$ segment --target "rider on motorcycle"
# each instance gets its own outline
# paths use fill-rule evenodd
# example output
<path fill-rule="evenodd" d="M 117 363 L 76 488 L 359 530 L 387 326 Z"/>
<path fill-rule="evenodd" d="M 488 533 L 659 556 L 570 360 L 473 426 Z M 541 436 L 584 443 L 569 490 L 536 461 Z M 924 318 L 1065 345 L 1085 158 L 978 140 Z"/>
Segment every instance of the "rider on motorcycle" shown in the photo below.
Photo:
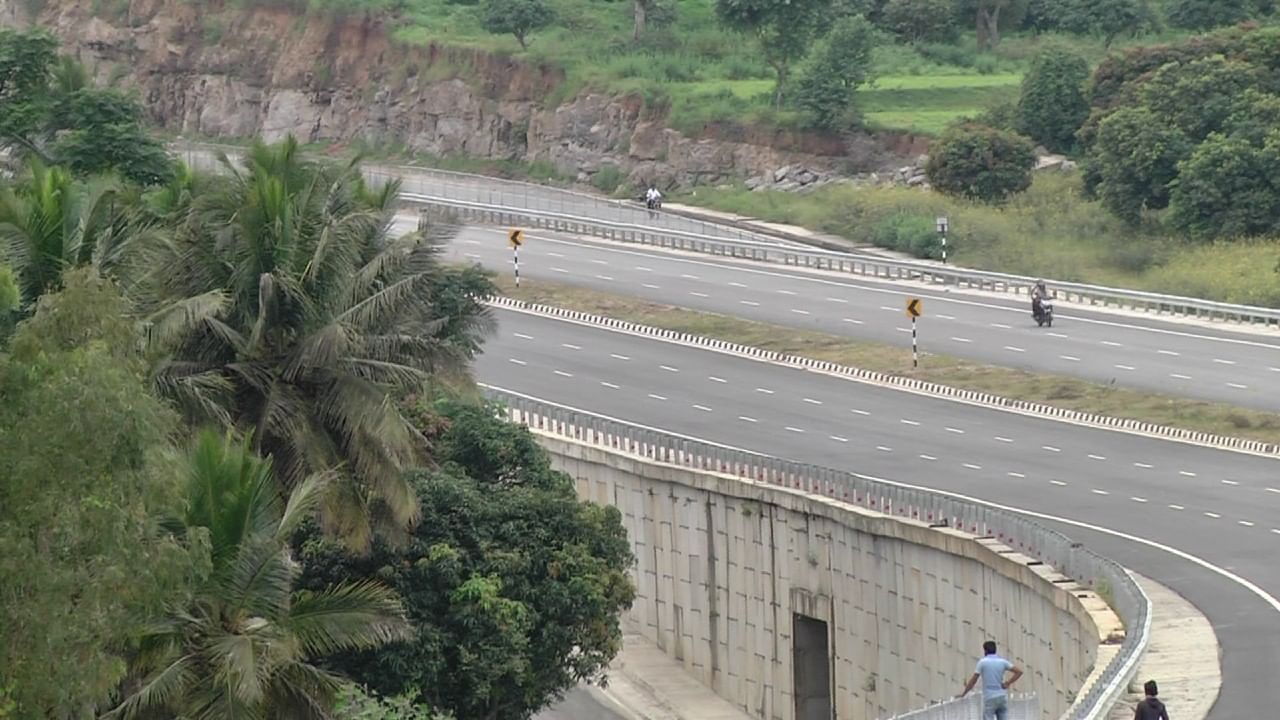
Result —
<path fill-rule="evenodd" d="M 1032 306 L 1033 316 L 1037 319 L 1041 317 L 1043 310 L 1042 305 L 1044 300 L 1050 297 L 1045 284 L 1044 280 L 1037 280 L 1031 291 Z"/>
<path fill-rule="evenodd" d="M 650 209 L 657 209 L 660 205 L 662 197 L 661 193 L 651 184 L 645 194 L 645 198 L 646 206 Z"/>

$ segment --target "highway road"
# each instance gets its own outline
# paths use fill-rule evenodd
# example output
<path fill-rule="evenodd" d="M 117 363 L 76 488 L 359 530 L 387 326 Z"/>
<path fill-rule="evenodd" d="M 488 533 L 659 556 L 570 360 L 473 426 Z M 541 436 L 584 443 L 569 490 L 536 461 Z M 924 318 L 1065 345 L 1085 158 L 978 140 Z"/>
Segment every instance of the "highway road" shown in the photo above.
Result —
<path fill-rule="evenodd" d="M 990 500 L 1094 527 L 1138 535 L 1168 550 L 1139 544 L 1100 531 L 1068 526 L 1064 531 L 1184 594 L 1207 614 L 1224 644 L 1224 692 L 1214 717 L 1266 717 L 1280 700 L 1280 686 L 1268 682 L 1270 669 L 1280 663 L 1280 614 L 1256 596 L 1210 569 L 1176 557 L 1169 550 L 1191 553 L 1210 565 L 1252 580 L 1263 592 L 1280 593 L 1280 570 L 1273 560 L 1280 547 L 1280 461 L 1025 417 L 870 386 L 828 376 L 504 310 L 496 312 L 501 327 L 477 363 L 478 378 L 487 383 L 597 413 L 752 450 Z"/>
<path fill-rule="evenodd" d="M 910 323 L 903 310 L 907 296 L 923 297 L 926 315 L 918 321 L 921 349 L 995 365 L 1083 378 L 1127 387 L 1269 411 L 1280 411 L 1280 337 L 1133 315 L 1082 310 L 1061 306 L 1054 328 L 1038 328 L 1031 319 L 1026 299 L 971 294 L 707 257 L 702 257 L 531 231 L 521 253 L 521 277 L 545 280 L 787 326 L 903 346 L 910 344 Z M 502 229 L 471 227 L 462 232 L 447 248 L 451 260 L 478 262 L 497 271 L 510 272 L 511 258 Z"/>

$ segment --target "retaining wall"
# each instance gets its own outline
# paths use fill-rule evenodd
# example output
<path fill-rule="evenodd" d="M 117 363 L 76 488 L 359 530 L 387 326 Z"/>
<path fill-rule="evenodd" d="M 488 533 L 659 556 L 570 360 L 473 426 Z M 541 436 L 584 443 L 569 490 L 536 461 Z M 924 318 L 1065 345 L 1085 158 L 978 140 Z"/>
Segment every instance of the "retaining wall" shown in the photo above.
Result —
<path fill-rule="evenodd" d="M 1037 693 L 1045 720 L 1062 716 L 1091 677 L 1097 659 L 1115 654 L 1103 641 L 1122 625 L 1098 595 L 1071 582 L 1051 568 L 994 541 L 908 519 L 886 515 L 802 491 L 666 464 L 534 430 L 557 466 L 575 479 L 581 498 L 618 506 L 633 544 L 637 598 L 627 621 L 720 695 L 761 720 L 797 720 L 793 694 L 792 639 L 793 613 L 827 622 L 832 700 L 838 719 L 869 720 L 908 711 L 958 692 L 972 671 L 984 639 L 996 639 L 1003 654 L 1027 672 L 1016 689 Z"/>

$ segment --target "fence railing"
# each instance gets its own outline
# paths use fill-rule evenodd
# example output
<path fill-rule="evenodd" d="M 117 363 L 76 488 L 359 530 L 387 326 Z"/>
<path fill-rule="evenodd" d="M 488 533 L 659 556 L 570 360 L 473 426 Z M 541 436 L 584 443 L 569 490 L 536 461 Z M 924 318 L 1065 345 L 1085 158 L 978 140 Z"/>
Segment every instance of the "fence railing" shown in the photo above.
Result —
<path fill-rule="evenodd" d="M 467 222 L 523 226 L 604 238 L 617 242 L 641 244 L 661 248 L 889 280 L 906 281 L 1017 295 L 1028 295 L 1036 279 L 1009 274 L 818 249 L 801 249 L 743 241 L 724 240 L 676 231 L 661 231 L 648 227 L 584 217 L 555 214 L 517 208 L 499 208 L 423 195 L 406 194 L 403 199 L 424 209 L 451 211 Z M 1242 305 L 1086 284 L 1050 280 L 1046 282 L 1055 298 L 1085 306 L 1126 309 L 1153 314 L 1196 318 L 1280 328 L 1280 309 Z"/>
<path fill-rule="evenodd" d="M 983 720 L 983 701 L 980 690 L 961 699 L 955 699 L 894 716 L 887 720 Z M 1033 694 L 1010 694 L 1008 701 L 1008 720 L 1040 720 L 1041 714 L 1039 699 Z"/>
<path fill-rule="evenodd" d="M 746 240 L 768 244 L 803 247 L 800 243 L 741 228 L 671 213 L 651 212 L 640 206 L 626 201 L 532 183 L 467 173 L 409 166 L 365 162 L 361 165 L 367 177 L 383 180 L 400 178 L 403 192 L 499 207 L 513 207 L 557 214 L 584 215 L 618 222 L 642 225 L 655 229 L 677 231 L 730 240 Z M 231 145 L 187 142 L 171 146 L 190 167 L 212 168 L 219 152 L 237 158 L 245 149 Z"/>
<path fill-rule="evenodd" d="M 1030 277 L 809 247 L 800 243 L 667 213 L 653 213 L 620 201 L 528 183 L 417 167 L 364 165 L 366 175 L 373 179 L 402 178 L 402 200 L 419 208 L 450 210 L 469 222 L 525 226 L 601 237 L 620 242 L 899 281 L 915 281 L 937 285 L 1019 295 L 1027 294 L 1036 279 Z M 1080 283 L 1046 280 L 1056 298 L 1082 305 L 1280 328 L 1280 309 L 1228 303 Z M 173 146 L 191 167 L 216 168 L 216 153 L 220 151 L 235 159 L 244 149 L 234 146 L 184 143 Z"/>
<path fill-rule="evenodd" d="M 1150 600 L 1128 571 L 1113 561 L 1024 516 L 978 502 L 868 478 L 858 474 L 769 456 L 660 431 L 558 405 L 486 385 L 486 396 L 504 406 L 511 420 L 547 433 L 675 465 L 729 474 L 753 481 L 805 490 L 895 516 L 954 528 L 982 537 L 990 537 L 1024 554 L 1039 559 L 1073 580 L 1105 596 L 1127 630 L 1120 650 L 1063 717 L 1072 720 L 1101 720 L 1127 688 L 1150 636 Z M 950 715 L 923 716 L 949 719 Z"/>

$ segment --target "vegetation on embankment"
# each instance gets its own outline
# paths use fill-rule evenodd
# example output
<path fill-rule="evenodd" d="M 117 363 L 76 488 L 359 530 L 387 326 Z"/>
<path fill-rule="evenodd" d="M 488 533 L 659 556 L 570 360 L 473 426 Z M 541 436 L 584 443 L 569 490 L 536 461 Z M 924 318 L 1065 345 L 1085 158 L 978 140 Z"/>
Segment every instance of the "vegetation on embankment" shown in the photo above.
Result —
<path fill-rule="evenodd" d="M 1280 276 L 1275 272 L 1280 255 L 1280 240 L 1270 239 L 1195 244 L 1174 238 L 1152 226 L 1131 228 L 1095 202 L 1082 197 L 1079 174 L 1050 171 L 1037 174 L 1031 187 L 1001 208 L 907 188 L 861 188 L 839 185 L 825 187 L 804 195 L 780 192 L 752 192 L 742 188 L 704 188 L 680 197 L 679 201 L 774 222 L 790 224 L 916 255 L 938 257 L 938 241 L 933 222 L 939 214 L 949 217 L 949 261 L 967 267 L 1271 307 L 1280 307 Z"/>

